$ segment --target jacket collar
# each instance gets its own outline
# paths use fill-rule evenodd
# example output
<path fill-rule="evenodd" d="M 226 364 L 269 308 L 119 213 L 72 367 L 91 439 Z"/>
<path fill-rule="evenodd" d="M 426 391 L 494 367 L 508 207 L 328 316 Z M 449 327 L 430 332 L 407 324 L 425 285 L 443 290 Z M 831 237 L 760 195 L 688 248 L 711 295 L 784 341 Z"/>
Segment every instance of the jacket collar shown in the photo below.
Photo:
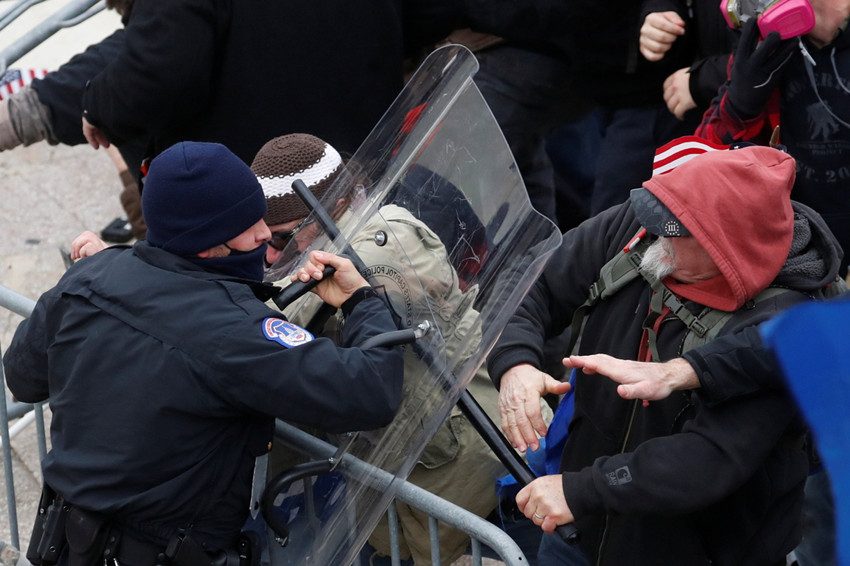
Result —
<path fill-rule="evenodd" d="M 226 281 L 249 286 L 256 297 L 261 301 L 266 302 L 281 292 L 280 288 L 270 284 L 236 277 L 216 272 L 206 270 L 187 259 L 151 245 L 145 239 L 135 243 L 132 249 L 134 255 L 144 262 L 158 268 L 203 280 L 216 281 Z"/>

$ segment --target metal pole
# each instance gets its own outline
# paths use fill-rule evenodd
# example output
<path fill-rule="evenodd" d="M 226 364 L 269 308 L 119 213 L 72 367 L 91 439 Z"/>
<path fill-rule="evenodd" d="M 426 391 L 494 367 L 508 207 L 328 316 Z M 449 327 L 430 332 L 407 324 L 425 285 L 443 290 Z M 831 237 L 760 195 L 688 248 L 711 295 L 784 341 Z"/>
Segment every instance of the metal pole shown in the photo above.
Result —
<path fill-rule="evenodd" d="M 20 548 L 19 531 L 16 508 L 16 499 L 12 463 L 11 438 L 8 425 L 9 420 L 5 398 L 0 405 L 0 437 L 2 438 L 3 454 L 3 461 L 5 474 L 6 488 L 6 495 L 8 506 L 9 523 L 11 535 L 11 543 L 16 548 Z M 3 371 L 2 363 L 0 363 L 0 383 L 5 389 L 5 379 Z"/>
<path fill-rule="evenodd" d="M 24 317 L 29 317 L 37 302 L 0 284 L 0 307 L 3 307 Z"/>
<path fill-rule="evenodd" d="M 105 6 L 95 9 L 91 8 L 104 0 L 73 0 L 67 4 L 23 35 L 16 41 L 0 51 L 0 76 L 6 71 L 9 65 L 15 62 L 61 29 L 77 24 L 101 11 Z M 0 21 L 0 30 L 7 26 L 21 13 L 33 5 L 41 2 L 44 0 L 26 0 L 7 12 Z"/>
<path fill-rule="evenodd" d="M 22 0 L 5 12 L 0 19 L 0 30 L 5 28 L 21 14 L 33 6 L 44 1 L 45 0 Z"/>

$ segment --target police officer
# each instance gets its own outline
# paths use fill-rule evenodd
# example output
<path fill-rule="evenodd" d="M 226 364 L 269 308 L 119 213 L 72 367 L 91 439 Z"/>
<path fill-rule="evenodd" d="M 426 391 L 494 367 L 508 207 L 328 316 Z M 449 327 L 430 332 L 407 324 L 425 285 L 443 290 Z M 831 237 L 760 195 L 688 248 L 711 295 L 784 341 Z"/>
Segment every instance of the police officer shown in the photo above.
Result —
<path fill-rule="evenodd" d="M 273 289 L 261 283 L 265 250 L 271 233 L 263 220 L 267 208 L 262 188 L 248 166 L 220 144 L 182 142 L 165 151 L 152 163 L 142 199 L 149 237 L 131 247 L 113 247 L 77 263 L 39 300 L 30 318 L 21 323 L 4 358 L 8 388 L 23 402 L 50 401 L 53 417 L 51 429 L 52 448 L 42 464 L 45 483 L 69 512 L 65 526 L 71 565 L 100 563 L 105 555 L 134 566 L 162 563 L 164 550 L 186 540 L 208 552 L 229 548 L 248 515 L 253 459 L 269 450 L 274 416 L 333 432 L 376 428 L 389 424 L 401 400 L 402 354 L 397 348 L 359 349 L 358 344 L 379 333 L 396 329 L 390 314 L 349 260 L 315 251 L 296 277 L 321 279 L 326 265 L 337 270 L 314 289 L 323 300 L 341 309 L 346 318 L 341 345 L 309 334 L 264 305 Z"/>

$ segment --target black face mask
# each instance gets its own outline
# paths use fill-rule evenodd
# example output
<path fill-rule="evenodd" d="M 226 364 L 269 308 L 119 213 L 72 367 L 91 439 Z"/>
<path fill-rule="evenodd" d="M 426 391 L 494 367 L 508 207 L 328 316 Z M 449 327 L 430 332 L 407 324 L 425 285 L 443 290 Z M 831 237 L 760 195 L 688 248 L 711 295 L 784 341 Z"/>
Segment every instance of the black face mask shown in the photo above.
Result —
<path fill-rule="evenodd" d="M 252 251 L 241 251 L 230 248 L 231 252 L 229 256 L 214 258 L 188 258 L 193 263 L 206 270 L 214 271 L 239 278 L 262 282 L 264 273 L 264 261 L 267 244 L 264 243 Z"/>

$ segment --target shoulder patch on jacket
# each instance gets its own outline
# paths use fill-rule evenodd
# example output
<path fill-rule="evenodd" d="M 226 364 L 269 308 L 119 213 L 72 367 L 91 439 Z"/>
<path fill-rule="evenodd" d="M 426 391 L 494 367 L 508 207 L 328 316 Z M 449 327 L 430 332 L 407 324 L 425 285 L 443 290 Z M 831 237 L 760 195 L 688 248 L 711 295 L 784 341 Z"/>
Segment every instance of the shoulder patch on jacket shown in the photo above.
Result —
<path fill-rule="evenodd" d="M 267 340 L 276 342 L 288 348 L 298 346 L 313 340 L 314 336 L 306 330 L 292 323 L 282 319 L 269 317 L 263 321 L 263 333 Z"/>

